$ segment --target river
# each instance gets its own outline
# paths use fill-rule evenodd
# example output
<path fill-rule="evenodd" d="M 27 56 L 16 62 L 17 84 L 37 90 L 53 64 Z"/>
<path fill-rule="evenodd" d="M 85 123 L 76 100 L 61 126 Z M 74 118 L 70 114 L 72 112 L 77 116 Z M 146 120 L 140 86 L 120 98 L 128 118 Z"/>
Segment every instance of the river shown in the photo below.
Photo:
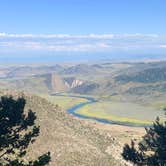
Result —
<path fill-rule="evenodd" d="M 126 126 L 135 127 L 149 127 L 149 125 L 138 124 L 123 122 L 117 121 L 113 121 L 105 119 L 93 117 L 85 116 L 87 115 L 82 115 L 76 112 L 79 109 L 87 105 L 92 104 L 96 102 L 98 102 L 98 100 L 92 97 L 90 97 L 80 96 L 67 94 L 67 95 L 59 93 L 55 93 L 57 94 L 50 94 L 53 96 L 60 96 L 69 97 L 82 98 L 87 100 L 87 102 L 77 104 L 70 108 L 69 108 L 66 110 L 68 113 L 80 118 L 89 119 L 96 120 L 96 121 L 108 124 L 114 124 Z"/>

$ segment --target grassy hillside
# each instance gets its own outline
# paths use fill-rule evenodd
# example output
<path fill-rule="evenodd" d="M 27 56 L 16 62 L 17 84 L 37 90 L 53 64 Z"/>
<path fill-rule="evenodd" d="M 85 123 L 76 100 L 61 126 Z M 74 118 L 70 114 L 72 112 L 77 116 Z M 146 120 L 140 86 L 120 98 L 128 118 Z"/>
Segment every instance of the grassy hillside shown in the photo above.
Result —
<path fill-rule="evenodd" d="M 114 152 L 113 148 L 119 150 L 118 143 L 114 140 L 105 132 L 96 128 L 92 127 L 88 122 L 84 120 L 80 120 L 71 116 L 64 112 L 61 108 L 49 103 L 46 99 L 36 96 L 28 94 L 24 94 L 27 102 L 26 105 L 26 110 L 30 109 L 36 112 L 37 118 L 38 116 L 37 122 L 41 128 L 40 135 L 34 144 L 30 146 L 29 151 L 28 149 L 29 158 L 33 158 L 47 151 L 51 151 L 52 157 L 51 165 L 54 166 L 58 165 L 63 166 L 67 165 L 68 166 L 88 165 L 101 166 L 99 165 L 107 166 L 124 165 L 123 161 L 118 157 L 121 153 L 117 151 L 116 159 L 112 157 Z M 7 92 L 1 91 L 0 94 L 2 95 L 7 94 L 11 94 L 15 96 L 19 95 L 18 93 L 13 91 Z"/>
<path fill-rule="evenodd" d="M 40 75 L 30 76 L 23 78 L 6 78 L 0 79 L 0 84 L 3 85 L 2 87 L 10 89 L 16 89 L 23 90 L 28 92 L 39 93 L 52 93 L 58 91 L 63 92 L 67 90 L 67 88 L 63 80 L 59 75 L 50 73 L 48 74 L 44 74 Z"/>
<path fill-rule="evenodd" d="M 166 81 L 166 68 L 150 68 L 152 69 L 147 69 L 141 72 L 138 72 L 131 75 L 130 74 L 126 75 L 121 75 L 117 77 L 116 76 L 116 81 L 123 82 L 121 83 L 126 83 L 131 81 L 136 82 L 148 83 L 152 83 L 160 81 Z"/>

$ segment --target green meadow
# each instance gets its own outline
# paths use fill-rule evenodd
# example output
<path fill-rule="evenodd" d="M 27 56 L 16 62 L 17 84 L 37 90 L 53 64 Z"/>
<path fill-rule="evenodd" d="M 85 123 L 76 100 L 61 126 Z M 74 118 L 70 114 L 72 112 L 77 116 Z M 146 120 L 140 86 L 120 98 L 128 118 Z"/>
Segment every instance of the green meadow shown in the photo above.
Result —
<path fill-rule="evenodd" d="M 137 104 L 129 103 L 118 102 L 110 101 L 102 101 L 100 102 L 99 102 L 87 105 L 77 110 L 76 112 L 82 115 L 84 115 L 90 117 L 94 117 L 96 118 L 109 120 L 118 122 L 138 124 L 143 124 L 148 125 L 152 124 L 152 123 L 157 116 L 158 116 L 162 119 L 164 118 L 164 114 L 163 110 L 159 110 L 155 109 L 156 108 L 142 106 Z"/>
<path fill-rule="evenodd" d="M 68 97 L 67 95 L 65 96 L 52 96 L 44 94 L 40 94 L 40 96 L 46 99 L 50 102 L 56 105 L 56 104 L 65 110 L 68 110 L 66 109 L 70 108 L 75 105 L 86 102 L 88 101 L 86 99 L 73 97 Z"/>
<path fill-rule="evenodd" d="M 159 105 L 161 106 L 161 104 L 157 104 L 152 105 L 148 106 L 141 106 L 143 105 L 127 102 L 122 102 L 114 100 L 109 101 L 105 100 L 102 100 L 97 102 L 83 106 L 76 110 L 78 114 L 94 118 L 103 119 L 121 123 L 132 124 L 136 126 L 139 125 L 151 125 L 157 116 L 159 116 L 161 120 L 164 120 L 164 111 L 161 109 L 159 109 Z M 40 94 L 40 96 L 46 99 L 53 104 L 58 105 L 65 110 L 66 110 L 78 104 L 87 102 L 89 100 L 82 98 L 80 98 L 80 96 L 76 97 L 72 97 L 67 94 L 63 93 L 64 96 L 52 96 L 44 94 Z"/>

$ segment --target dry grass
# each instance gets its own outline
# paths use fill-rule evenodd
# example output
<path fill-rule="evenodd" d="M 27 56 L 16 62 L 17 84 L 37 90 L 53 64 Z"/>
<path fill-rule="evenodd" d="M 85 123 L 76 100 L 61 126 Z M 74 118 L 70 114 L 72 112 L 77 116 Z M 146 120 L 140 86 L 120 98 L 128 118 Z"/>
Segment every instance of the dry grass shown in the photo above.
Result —
<path fill-rule="evenodd" d="M 111 166 L 122 165 L 124 164 L 121 159 L 120 155 L 115 159 L 112 154 L 113 152 L 108 151 L 108 147 L 118 147 L 118 143 L 111 138 L 107 133 L 102 130 L 93 127 L 89 121 L 83 120 L 78 119 L 68 114 L 60 108 L 50 103 L 45 99 L 37 96 L 25 94 L 26 102 L 26 110 L 31 109 L 36 112 L 38 118 L 36 123 L 39 124 L 41 129 L 40 134 L 35 143 L 30 146 L 28 152 L 28 158 L 32 159 L 48 151 L 51 151 L 52 159 L 50 165 L 54 166 L 58 165 L 59 166 L 83 166 L 87 165 L 98 166 L 102 165 L 105 166 Z M 13 95 L 18 96 L 14 92 Z"/>

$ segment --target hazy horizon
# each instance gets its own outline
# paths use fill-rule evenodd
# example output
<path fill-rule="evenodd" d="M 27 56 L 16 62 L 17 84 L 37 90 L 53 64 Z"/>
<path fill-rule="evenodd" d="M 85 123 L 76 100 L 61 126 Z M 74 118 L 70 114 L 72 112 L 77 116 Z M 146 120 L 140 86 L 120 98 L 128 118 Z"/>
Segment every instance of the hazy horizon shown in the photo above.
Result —
<path fill-rule="evenodd" d="M 128 60 L 159 59 L 165 59 L 166 49 L 166 33 L 165 26 L 166 12 L 164 7 L 166 3 L 164 0 L 155 1 L 155 0 L 148 1 L 140 0 L 133 1 L 129 0 L 124 1 L 120 0 L 115 1 L 103 0 L 104 1 L 97 0 L 94 2 L 86 0 L 72 0 L 68 1 L 64 0 L 58 0 L 54 1 L 50 0 L 45 1 L 41 0 L 23 2 L 19 0 L 10 1 L 6 0 L 1 2 L 0 11 L 0 59 L 1 63 L 46 62 L 81 61 L 98 61 L 107 59 L 110 60 Z"/>

